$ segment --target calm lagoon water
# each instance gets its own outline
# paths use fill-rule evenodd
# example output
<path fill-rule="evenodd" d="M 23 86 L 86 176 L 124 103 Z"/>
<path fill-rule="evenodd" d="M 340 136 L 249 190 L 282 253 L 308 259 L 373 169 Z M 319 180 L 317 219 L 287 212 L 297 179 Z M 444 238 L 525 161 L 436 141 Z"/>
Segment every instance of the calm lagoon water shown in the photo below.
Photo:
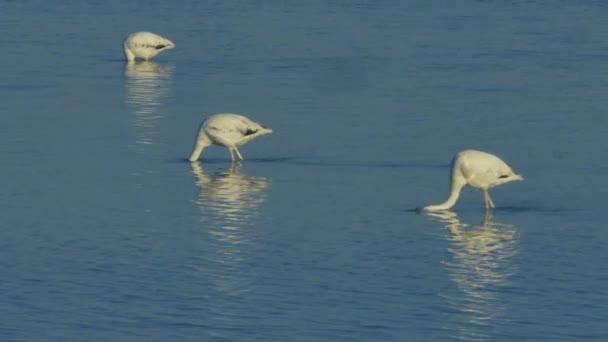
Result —
<path fill-rule="evenodd" d="M 60 4 L 35 0 L 0 2 L 1 41 L 0 138 L 2 192 L 0 196 L 1 340 L 6 341 L 575 341 L 608 341 L 608 263 L 605 200 L 608 194 L 606 136 L 608 129 L 608 9 L 602 2 L 580 1 L 380 1 L 297 2 L 293 1 L 207 2 L 72 2 Z M 486 216 L 480 192 L 466 189 L 453 212 L 419 215 L 411 209 L 446 199 L 450 159 L 456 152 L 469 147 L 498 154 L 527 179 L 491 191 L 498 209 Z M 216 111 L 246 114 L 276 131 L 241 148 L 246 162 L 231 167 L 226 149 L 210 147 L 199 164 L 186 162 L 200 120 Z M 175 42 L 178 48 L 161 53 L 153 62 L 124 65 L 120 43 L 127 34 L 140 29 L 161 33 Z"/>

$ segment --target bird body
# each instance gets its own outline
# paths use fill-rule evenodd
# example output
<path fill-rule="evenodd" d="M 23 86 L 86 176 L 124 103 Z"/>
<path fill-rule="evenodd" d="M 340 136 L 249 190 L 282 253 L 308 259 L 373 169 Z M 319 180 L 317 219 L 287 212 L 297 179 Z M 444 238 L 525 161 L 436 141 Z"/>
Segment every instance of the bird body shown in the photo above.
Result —
<path fill-rule="evenodd" d="M 483 191 L 485 205 L 486 209 L 495 208 L 494 204 L 491 199 L 488 190 L 493 187 L 513 181 L 523 180 L 522 176 L 517 174 L 503 161 L 499 157 L 485 152 L 473 150 L 466 150 L 458 153 L 454 158 L 452 163 L 450 193 L 448 199 L 443 203 L 436 205 L 430 205 L 422 208 L 421 211 L 429 211 L 448 210 L 455 204 L 463 187 L 467 185 Z"/>
<path fill-rule="evenodd" d="M 131 34 L 124 40 L 123 45 L 125 57 L 130 62 L 134 62 L 136 58 L 148 60 L 158 54 L 162 51 L 175 48 L 175 44 L 171 41 L 159 35 L 149 32 L 137 32 Z"/>
<path fill-rule="evenodd" d="M 200 127 L 192 152 L 189 158 L 191 162 L 197 161 L 206 147 L 213 145 L 223 146 L 229 149 L 232 161 L 235 162 L 235 151 L 239 159 L 244 159 L 236 147 L 246 143 L 260 136 L 272 133 L 273 131 L 241 115 L 235 114 L 224 113 L 213 115 L 204 120 Z"/>

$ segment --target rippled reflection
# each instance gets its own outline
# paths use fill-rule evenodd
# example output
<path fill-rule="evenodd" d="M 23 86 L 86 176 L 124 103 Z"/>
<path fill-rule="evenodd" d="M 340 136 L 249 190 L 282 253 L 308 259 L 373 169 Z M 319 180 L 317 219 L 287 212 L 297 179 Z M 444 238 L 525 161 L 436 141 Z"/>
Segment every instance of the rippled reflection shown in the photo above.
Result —
<path fill-rule="evenodd" d="M 202 226 L 209 234 L 211 238 L 209 242 L 205 247 L 205 252 L 208 271 L 215 271 L 212 282 L 212 288 L 219 292 L 216 298 L 218 302 L 217 307 L 226 315 L 229 311 L 224 302 L 224 296 L 235 296 L 247 291 L 251 287 L 247 280 L 243 278 L 242 261 L 247 258 L 252 243 L 249 238 L 250 234 L 242 230 L 246 225 L 257 217 L 260 207 L 264 203 L 270 182 L 266 178 L 250 176 L 243 173 L 239 167 L 232 167 L 226 170 L 219 170 L 210 174 L 206 173 L 197 162 L 191 164 L 199 194 L 196 202 L 200 208 Z"/>
<path fill-rule="evenodd" d="M 209 227 L 215 236 L 224 241 L 239 243 L 238 238 L 235 234 L 243 223 L 251 220 L 257 215 L 260 205 L 264 202 L 269 182 L 266 178 L 250 176 L 242 173 L 240 166 L 233 166 L 225 170 L 219 170 L 212 174 L 206 174 L 198 163 L 191 163 L 195 178 L 195 182 L 199 190 L 199 197 L 197 202 L 203 215 L 201 221 L 211 223 Z"/>
<path fill-rule="evenodd" d="M 134 125 L 136 129 L 135 150 L 142 153 L 145 147 L 154 143 L 155 138 L 159 133 L 158 128 L 160 119 L 163 117 L 159 109 L 162 104 L 164 99 L 169 95 L 170 89 L 170 83 L 174 67 L 161 65 L 156 63 L 147 61 L 138 63 L 125 63 L 126 89 L 126 102 L 135 109 Z"/>
<path fill-rule="evenodd" d="M 446 296 L 453 309 L 463 315 L 456 319 L 459 323 L 457 328 L 460 339 L 467 340 L 483 341 L 487 335 L 483 332 L 497 324 L 502 314 L 506 309 L 498 296 L 509 282 L 509 277 L 515 273 L 516 269 L 512 259 L 518 252 L 518 234 L 516 228 L 512 225 L 497 223 L 492 220 L 491 214 L 487 212 L 481 224 L 471 225 L 462 223 L 455 212 L 446 211 L 427 214 L 446 224 L 449 232 L 449 244 L 448 251 L 451 257 L 444 262 L 447 270 L 462 295 L 450 295 Z"/>

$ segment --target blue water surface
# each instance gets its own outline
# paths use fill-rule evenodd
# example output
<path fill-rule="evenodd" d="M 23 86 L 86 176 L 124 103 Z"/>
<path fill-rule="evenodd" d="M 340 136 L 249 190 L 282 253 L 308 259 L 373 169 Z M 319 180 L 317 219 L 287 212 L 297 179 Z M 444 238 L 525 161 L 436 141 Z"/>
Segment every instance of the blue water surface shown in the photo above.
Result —
<path fill-rule="evenodd" d="M 608 7 L 600 1 L 237 1 L 79 1 L 57 2 L 35 0 L 0 2 L 1 51 L 0 140 L 2 191 L 0 195 L 0 340 L 9 341 L 608 341 L 608 263 L 605 200 L 608 196 L 606 137 L 608 130 Z M 485 214 L 481 192 L 466 188 L 452 212 L 419 215 L 413 208 L 446 200 L 451 157 L 461 149 L 479 149 L 499 155 L 526 179 L 491 190 L 497 209 Z M 231 166 L 227 149 L 209 147 L 198 164 L 186 162 L 202 118 L 219 111 L 245 114 L 275 131 L 240 148 L 246 161 Z M 121 43 L 129 33 L 144 30 L 161 33 L 177 45 L 148 62 L 124 64 Z"/>

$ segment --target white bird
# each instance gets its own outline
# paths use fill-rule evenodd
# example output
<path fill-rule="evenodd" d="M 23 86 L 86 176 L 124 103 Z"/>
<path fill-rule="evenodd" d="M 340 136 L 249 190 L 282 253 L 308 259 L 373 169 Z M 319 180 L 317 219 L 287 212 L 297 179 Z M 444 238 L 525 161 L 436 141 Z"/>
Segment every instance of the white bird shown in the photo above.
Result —
<path fill-rule="evenodd" d="M 496 156 L 488 153 L 474 150 L 466 150 L 458 153 L 454 158 L 452 163 L 450 193 L 448 199 L 443 203 L 435 205 L 431 205 L 421 208 L 422 211 L 431 211 L 448 210 L 455 204 L 463 187 L 467 185 L 483 191 L 486 210 L 495 208 L 487 189 L 513 181 L 519 181 L 524 180 L 522 176 L 515 173 L 506 163 Z"/>
<path fill-rule="evenodd" d="M 197 161 L 205 148 L 214 144 L 228 148 L 231 156 L 231 162 L 235 161 L 234 151 L 240 159 L 244 160 L 237 147 L 246 143 L 260 136 L 272 133 L 273 131 L 241 115 L 235 114 L 222 113 L 213 115 L 207 118 L 200 126 L 198 134 L 191 154 L 189 158 L 191 162 Z"/>
<path fill-rule="evenodd" d="M 158 54 L 162 51 L 175 48 L 175 44 L 171 41 L 159 35 L 149 32 L 136 32 L 128 36 L 123 43 L 124 52 L 126 59 L 130 62 L 134 62 L 136 58 L 144 59 L 147 61 Z"/>

